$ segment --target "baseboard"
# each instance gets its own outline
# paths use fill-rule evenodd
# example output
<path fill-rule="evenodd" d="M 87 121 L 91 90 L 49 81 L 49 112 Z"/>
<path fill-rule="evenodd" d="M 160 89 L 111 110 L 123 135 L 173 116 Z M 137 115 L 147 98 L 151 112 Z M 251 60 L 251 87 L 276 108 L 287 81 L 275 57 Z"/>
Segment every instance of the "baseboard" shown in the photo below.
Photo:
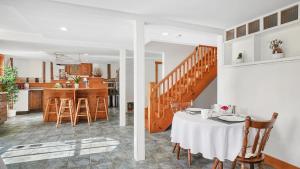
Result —
<path fill-rule="evenodd" d="M 276 169 L 300 169 L 300 168 L 286 162 L 278 159 L 269 155 L 266 155 L 265 153 L 265 161 L 264 159 L 265 164 L 267 164 L 271 166 Z"/>

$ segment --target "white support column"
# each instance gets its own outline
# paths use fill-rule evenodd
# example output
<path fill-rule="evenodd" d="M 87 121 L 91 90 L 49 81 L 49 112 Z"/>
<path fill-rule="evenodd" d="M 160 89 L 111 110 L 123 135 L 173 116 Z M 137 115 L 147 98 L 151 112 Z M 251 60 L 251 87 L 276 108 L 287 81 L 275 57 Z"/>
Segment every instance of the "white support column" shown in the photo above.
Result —
<path fill-rule="evenodd" d="M 217 39 L 217 73 L 217 103 L 220 104 L 224 104 L 223 100 L 221 99 L 225 98 L 223 96 L 224 91 L 223 78 L 223 72 L 225 61 L 225 57 L 229 57 L 230 56 L 225 56 L 224 49 L 224 43 L 223 36 L 218 36 Z"/>
<path fill-rule="evenodd" d="M 124 49 L 120 50 L 120 68 L 119 73 L 120 77 L 119 82 L 119 86 L 120 94 L 119 99 L 120 107 L 119 105 L 120 121 L 120 126 L 126 126 L 126 51 L 127 50 Z"/>
<path fill-rule="evenodd" d="M 145 118 L 144 114 L 145 102 L 145 65 L 144 32 L 144 22 L 142 21 L 136 20 L 134 23 L 134 157 L 136 161 L 145 160 Z"/>

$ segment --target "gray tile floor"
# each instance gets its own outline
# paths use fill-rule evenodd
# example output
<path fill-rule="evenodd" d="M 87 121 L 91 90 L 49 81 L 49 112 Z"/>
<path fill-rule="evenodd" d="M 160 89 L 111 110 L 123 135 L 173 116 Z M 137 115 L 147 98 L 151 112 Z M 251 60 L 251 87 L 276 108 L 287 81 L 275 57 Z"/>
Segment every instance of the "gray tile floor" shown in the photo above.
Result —
<path fill-rule="evenodd" d="M 187 155 L 185 150 L 181 154 L 181 160 L 176 160 L 175 154 L 172 153 L 172 146 L 170 142 L 170 131 L 154 134 L 148 134 L 146 131 L 146 160 L 138 162 L 133 160 L 133 115 L 129 114 L 127 120 L 129 124 L 125 127 L 119 127 L 118 111 L 114 109 L 110 109 L 110 121 L 99 121 L 95 122 L 90 126 L 86 123 L 80 123 L 75 127 L 71 127 L 70 123 L 62 124 L 61 128 L 56 128 L 54 123 L 43 123 L 41 113 L 36 113 L 21 115 L 10 119 L 4 124 L 0 126 L 0 154 L 7 165 L 8 169 L 103 169 L 129 169 L 133 168 L 142 169 L 178 169 L 189 168 L 187 165 Z M 193 155 L 193 162 L 190 168 L 205 169 L 210 169 L 213 161 L 202 158 L 201 155 Z M 225 162 L 225 168 L 229 168 L 230 162 Z"/>

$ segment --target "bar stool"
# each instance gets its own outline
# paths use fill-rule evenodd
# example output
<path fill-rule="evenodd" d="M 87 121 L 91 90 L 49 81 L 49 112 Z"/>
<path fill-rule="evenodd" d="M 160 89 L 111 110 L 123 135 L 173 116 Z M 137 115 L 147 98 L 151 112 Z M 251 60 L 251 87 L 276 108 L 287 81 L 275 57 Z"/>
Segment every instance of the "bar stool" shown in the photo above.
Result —
<path fill-rule="evenodd" d="M 59 112 L 58 114 L 56 127 L 58 127 L 61 122 L 63 117 L 70 117 L 71 121 L 71 125 L 74 126 L 73 119 L 73 99 L 71 98 L 61 98 L 60 101 L 60 105 Z M 65 112 L 66 109 L 70 111 L 69 112 Z"/>
<path fill-rule="evenodd" d="M 88 99 L 86 98 L 78 98 L 76 113 L 75 114 L 75 118 L 74 125 L 76 125 L 77 121 L 79 116 L 82 116 L 87 117 L 88 123 L 90 125 L 91 118 L 89 106 Z M 80 111 L 82 107 L 83 108 L 87 111 L 83 112 Z"/>
<path fill-rule="evenodd" d="M 43 118 L 45 122 L 46 118 L 49 119 L 49 115 L 51 114 L 55 114 L 57 117 L 58 113 L 58 110 L 59 112 L 58 107 L 58 98 L 54 97 L 50 97 L 47 99 L 47 103 L 46 105 L 44 117 Z M 54 107 L 55 109 L 56 110 L 51 112 L 51 107 L 53 110 L 52 106 L 56 106 Z"/>
<path fill-rule="evenodd" d="M 96 122 L 97 118 L 97 114 L 103 112 L 105 112 L 107 121 L 108 119 L 108 111 L 105 97 L 103 97 L 97 96 L 96 101 L 97 102 L 96 104 L 95 119 Z M 101 108 L 101 104 L 102 106 L 104 109 L 104 110 L 99 109 Z"/>

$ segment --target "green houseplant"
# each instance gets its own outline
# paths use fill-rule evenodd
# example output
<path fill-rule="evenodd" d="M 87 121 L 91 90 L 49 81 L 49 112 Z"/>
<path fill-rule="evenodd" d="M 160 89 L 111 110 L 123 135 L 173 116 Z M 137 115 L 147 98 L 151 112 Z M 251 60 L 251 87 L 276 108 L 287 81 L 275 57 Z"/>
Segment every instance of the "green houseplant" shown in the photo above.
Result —
<path fill-rule="evenodd" d="M 18 95 L 19 90 L 16 84 L 17 75 L 18 73 L 16 68 L 15 67 L 5 66 L 4 69 L 4 75 L 0 77 L 1 87 L 1 89 L 3 92 L 7 92 L 7 98 L 9 111 L 8 112 L 8 116 L 11 117 L 16 115 L 16 110 L 13 109 L 13 106 L 16 101 L 17 101 Z"/>
<path fill-rule="evenodd" d="M 81 76 L 75 76 L 72 78 L 74 81 L 74 85 L 75 89 L 78 89 L 79 87 L 79 83 L 81 78 L 79 77 Z"/>

